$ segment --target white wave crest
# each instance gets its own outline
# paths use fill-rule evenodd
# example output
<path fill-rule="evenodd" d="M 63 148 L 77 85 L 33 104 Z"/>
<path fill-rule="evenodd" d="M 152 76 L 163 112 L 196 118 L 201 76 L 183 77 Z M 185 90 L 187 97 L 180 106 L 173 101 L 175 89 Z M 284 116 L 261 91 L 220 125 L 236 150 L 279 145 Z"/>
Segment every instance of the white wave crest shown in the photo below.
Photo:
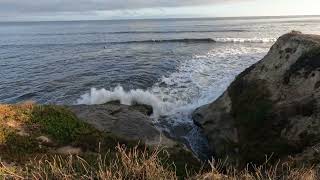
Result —
<path fill-rule="evenodd" d="M 216 42 L 225 43 L 271 43 L 276 41 L 276 39 L 274 38 L 216 38 L 214 39 Z"/>
<path fill-rule="evenodd" d="M 99 90 L 92 88 L 90 93 L 83 95 L 78 101 L 79 104 L 99 104 L 111 101 L 118 100 L 123 104 L 129 105 L 136 102 L 153 106 L 154 112 L 154 119 L 161 129 L 174 135 L 175 127 L 195 127 L 192 118 L 192 112 L 198 107 L 210 103 L 221 95 L 236 76 L 238 74 L 246 68 L 253 64 L 263 57 L 267 52 L 269 47 L 268 44 L 260 44 L 260 46 L 240 46 L 237 44 L 230 44 L 227 46 L 217 46 L 201 54 L 196 54 L 191 58 L 180 62 L 177 67 L 176 71 L 170 74 L 165 75 L 156 83 L 146 91 L 140 90 L 135 90 L 125 91 L 119 86 L 114 89 L 109 91 L 104 89 Z M 194 152 L 200 153 L 208 147 L 196 128 L 195 128 L 183 135 L 183 139 L 187 140 Z"/>
<path fill-rule="evenodd" d="M 101 89 L 91 88 L 90 93 L 87 93 L 83 95 L 77 100 L 77 104 L 85 104 L 89 105 L 96 104 L 103 104 L 108 102 L 115 101 L 119 100 L 121 104 L 127 105 L 131 105 L 136 103 L 141 104 L 143 104 L 152 106 L 153 110 L 153 117 L 157 118 L 159 116 L 168 114 L 170 111 L 172 104 L 168 102 L 163 102 L 160 98 L 153 94 L 148 91 L 146 91 L 139 89 L 134 90 L 126 91 L 121 86 L 117 86 L 112 90 Z"/>

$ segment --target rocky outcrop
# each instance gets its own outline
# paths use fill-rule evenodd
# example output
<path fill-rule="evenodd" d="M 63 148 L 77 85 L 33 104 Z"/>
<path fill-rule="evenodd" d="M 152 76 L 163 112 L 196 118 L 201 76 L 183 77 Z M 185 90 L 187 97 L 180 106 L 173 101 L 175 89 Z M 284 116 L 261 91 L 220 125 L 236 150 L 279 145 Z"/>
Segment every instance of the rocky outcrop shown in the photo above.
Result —
<path fill-rule="evenodd" d="M 296 32 L 292 32 L 279 38 L 264 58 L 238 75 L 226 91 L 217 100 L 212 103 L 199 108 L 193 113 L 193 118 L 196 124 L 202 128 L 216 157 L 223 158 L 228 157 L 231 162 L 261 162 L 265 160 L 265 155 L 269 155 L 273 154 L 273 158 L 278 159 L 288 155 L 292 155 L 302 153 L 305 149 L 314 145 L 320 141 L 320 112 L 319 108 L 320 98 L 320 36 L 314 35 L 307 35 Z"/>
<path fill-rule="evenodd" d="M 124 106 L 114 102 L 105 104 L 88 106 L 84 105 L 74 106 L 48 105 L 40 105 L 32 103 L 10 104 L 0 104 L 0 171 L 5 169 L 3 161 L 7 165 L 14 164 L 15 173 L 19 171 L 20 172 L 25 171 L 27 180 L 32 170 L 28 167 L 47 166 L 37 160 L 40 159 L 50 164 L 57 162 L 62 169 L 67 168 L 64 164 L 70 164 L 69 161 L 77 167 L 82 167 L 83 163 L 86 164 L 85 170 L 77 171 L 78 174 L 76 179 L 82 175 L 87 177 L 87 169 L 91 169 L 91 167 L 98 167 L 99 164 L 123 167 L 133 164 L 143 164 L 138 166 L 148 168 L 145 163 L 150 161 L 152 165 L 157 164 L 155 168 L 174 169 L 178 176 L 186 177 L 188 172 L 199 172 L 201 165 L 200 161 L 187 149 L 182 144 L 165 137 L 153 125 L 149 116 L 153 108 L 143 105 Z M 9 173 L 9 179 L 15 178 Z M 48 177 L 57 177 L 53 174 Z M 120 156 L 124 155 L 125 160 Z M 79 157 L 79 164 L 76 164 Z M 5 173 L 0 173 L 0 177 Z M 77 157 L 73 156 L 68 155 L 77 155 Z"/>
<path fill-rule="evenodd" d="M 93 126 L 97 129 L 101 131 L 126 141 L 135 145 L 138 143 L 141 145 L 146 145 L 153 148 L 165 150 L 166 154 L 165 156 L 169 155 L 169 159 L 175 162 L 176 166 L 181 166 L 184 164 L 188 164 L 190 169 L 195 169 L 200 166 L 200 160 L 183 144 L 163 133 L 153 124 L 153 121 L 150 117 L 153 110 L 151 106 L 137 104 L 129 106 L 120 104 L 119 102 L 110 102 L 105 104 L 93 105 L 81 105 L 69 106 L 68 109 L 73 112 L 78 119 L 87 123 Z"/>
<path fill-rule="evenodd" d="M 123 105 L 118 102 L 109 102 L 109 103 L 97 105 L 77 105 L 68 107 L 77 117 L 79 119 L 87 123 L 92 125 L 96 128 L 104 132 L 109 133 L 127 140 L 141 141 L 139 142 L 149 145 L 164 145 L 168 147 L 171 147 L 177 144 L 177 143 L 163 135 L 153 124 L 153 120 L 149 117 L 152 113 L 152 107 L 145 105 L 135 105 L 131 106 Z"/>

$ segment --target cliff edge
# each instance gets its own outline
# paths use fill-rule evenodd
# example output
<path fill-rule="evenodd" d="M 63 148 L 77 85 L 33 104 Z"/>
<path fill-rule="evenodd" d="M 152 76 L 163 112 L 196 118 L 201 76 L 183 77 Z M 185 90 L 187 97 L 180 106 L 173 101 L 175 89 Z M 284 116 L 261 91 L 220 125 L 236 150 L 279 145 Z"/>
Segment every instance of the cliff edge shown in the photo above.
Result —
<path fill-rule="evenodd" d="M 203 129 L 204 133 L 207 137 L 214 156 L 220 158 L 228 158 L 230 162 L 241 164 L 251 162 L 260 163 L 265 161 L 266 155 L 271 156 L 275 159 L 281 159 L 285 158 L 289 155 L 295 156 L 304 152 L 308 152 L 320 142 L 320 112 L 319 108 L 320 98 L 320 36 L 303 34 L 295 32 L 281 36 L 262 60 L 253 65 L 237 76 L 225 92 L 214 102 L 196 109 L 193 115 L 194 122 Z M 308 157 L 311 162 L 320 158 L 313 157 Z"/>

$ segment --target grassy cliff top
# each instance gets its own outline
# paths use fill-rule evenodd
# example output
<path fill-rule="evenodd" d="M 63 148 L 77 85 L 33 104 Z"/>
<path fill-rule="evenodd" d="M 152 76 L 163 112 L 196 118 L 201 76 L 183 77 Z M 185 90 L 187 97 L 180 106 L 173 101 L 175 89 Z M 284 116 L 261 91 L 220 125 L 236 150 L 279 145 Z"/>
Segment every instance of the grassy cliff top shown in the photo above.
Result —
<path fill-rule="evenodd" d="M 112 162 L 117 160 L 119 151 L 127 149 L 143 152 L 144 156 L 150 156 L 156 151 L 158 156 L 160 157 L 159 161 L 167 168 L 176 172 L 181 176 L 186 176 L 185 166 L 189 163 L 190 170 L 200 169 L 200 163 L 191 153 L 178 145 L 174 147 L 167 148 L 163 147 L 153 147 L 147 146 L 137 141 L 124 140 L 110 133 L 103 132 L 84 122 L 79 120 L 73 113 L 63 106 L 51 105 L 39 105 L 28 102 L 27 103 L 11 105 L 6 104 L 0 105 L 0 161 L 20 167 L 31 161 L 37 162 L 41 160 L 59 156 L 63 159 L 68 157 L 72 154 L 79 156 L 86 162 L 93 166 L 97 166 L 99 156 L 105 156 L 105 161 Z M 148 157 L 141 157 L 142 159 Z"/>
<path fill-rule="evenodd" d="M 74 114 L 62 106 L 50 105 L 38 105 L 31 103 L 22 103 L 24 104 L 8 105 L 6 104 L 0 105 L 0 179 L 100 179 L 104 180 L 115 179 L 221 179 L 231 180 L 240 179 L 315 179 L 319 177 L 317 168 L 299 168 L 295 169 L 287 168 L 283 168 L 279 170 L 278 166 L 256 166 L 250 165 L 250 167 L 239 171 L 231 167 L 225 166 L 224 161 L 212 161 L 201 164 L 193 158 L 189 151 L 185 151 L 180 147 L 168 149 L 161 147 L 148 147 L 138 142 L 125 140 L 108 133 L 101 132 L 90 125 L 78 120 Z"/>

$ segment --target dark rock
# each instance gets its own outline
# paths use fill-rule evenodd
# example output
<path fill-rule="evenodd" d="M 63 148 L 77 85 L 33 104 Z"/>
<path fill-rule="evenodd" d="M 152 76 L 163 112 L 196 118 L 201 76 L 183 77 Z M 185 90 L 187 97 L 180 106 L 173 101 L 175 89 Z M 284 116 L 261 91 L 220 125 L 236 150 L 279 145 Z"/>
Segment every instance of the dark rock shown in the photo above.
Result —
<path fill-rule="evenodd" d="M 248 162 L 263 163 L 266 155 L 271 155 L 276 160 L 280 158 L 302 152 L 307 147 L 311 146 L 320 141 L 320 123 L 319 119 L 320 115 L 319 107 L 320 101 L 320 91 L 318 91 L 320 76 L 319 67 L 320 69 L 320 36 L 312 35 L 305 35 L 297 32 L 293 32 L 280 37 L 270 50 L 268 54 L 260 61 L 247 69 L 239 75 L 235 79 L 224 94 L 214 102 L 199 108 L 193 114 L 193 118 L 196 124 L 202 128 L 204 133 L 207 137 L 211 149 L 218 158 L 224 158 L 228 157 L 229 162 L 244 164 Z M 280 59 L 285 52 L 286 59 Z M 279 60 L 279 53 L 281 56 Z"/>
<path fill-rule="evenodd" d="M 152 109 L 151 107 L 144 105 L 135 105 L 131 106 L 123 105 L 118 102 L 112 102 L 100 105 L 77 105 L 68 107 L 79 119 L 84 121 L 105 132 L 111 133 L 122 138 L 130 140 L 138 140 L 144 143 L 149 144 L 166 144 L 171 145 L 175 143 L 175 142 L 168 138 L 163 136 L 161 132 L 154 126 L 152 121 L 149 116 Z"/>
<path fill-rule="evenodd" d="M 129 109 L 134 111 L 138 111 L 148 116 L 152 115 L 153 114 L 153 110 L 152 106 L 143 104 L 133 103 L 133 105 L 129 106 Z M 112 101 L 110 102 L 104 104 L 106 105 L 119 105 L 120 107 L 120 101 Z"/>
<path fill-rule="evenodd" d="M 188 163 L 191 166 L 200 166 L 200 161 L 185 145 L 171 138 L 156 128 L 152 120 L 149 116 L 152 112 L 152 107 L 145 105 L 140 105 L 136 104 L 131 106 L 123 105 L 116 101 L 98 105 L 79 105 L 69 106 L 68 109 L 72 111 L 77 117 L 79 119 L 87 123 L 92 125 L 99 130 L 108 133 L 113 136 L 123 139 L 129 142 L 139 142 L 150 147 L 161 148 L 166 150 L 170 154 L 169 158 L 178 164 Z M 184 159 L 183 156 L 189 156 Z"/>
<path fill-rule="evenodd" d="M 153 110 L 152 106 L 146 105 L 136 104 L 129 107 L 130 110 L 136 110 L 148 116 L 151 116 L 153 114 Z"/>

